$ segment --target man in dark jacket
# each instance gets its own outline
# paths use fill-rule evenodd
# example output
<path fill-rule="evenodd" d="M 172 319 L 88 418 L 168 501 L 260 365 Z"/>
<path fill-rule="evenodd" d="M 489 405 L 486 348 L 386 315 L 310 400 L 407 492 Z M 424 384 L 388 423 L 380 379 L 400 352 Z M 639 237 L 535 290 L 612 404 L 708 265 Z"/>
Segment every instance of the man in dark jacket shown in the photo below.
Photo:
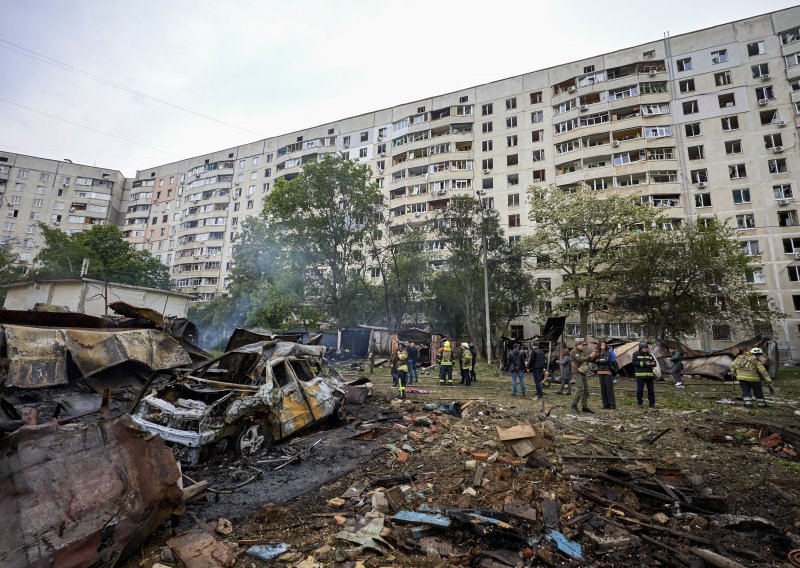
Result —
<path fill-rule="evenodd" d="M 408 370 L 408 375 L 407 383 L 412 384 L 418 380 L 418 377 L 416 367 L 419 356 L 419 349 L 412 340 L 408 344 L 406 349 L 408 356 L 407 364 Z"/>
<path fill-rule="evenodd" d="M 536 391 L 537 399 L 542 399 L 543 397 L 542 383 L 543 375 L 546 364 L 546 355 L 540 344 L 537 344 L 529 357 L 527 366 L 532 372 Z"/>
<path fill-rule="evenodd" d="M 512 376 L 512 396 L 517 396 L 517 379 L 519 379 L 519 383 L 521 395 L 522 398 L 526 398 L 525 391 L 524 377 L 525 355 L 522 351 L 519 343 L 515 343 L 508 355 L 509 369 Z"/>
<path fill-rule="evenodd" d="M 632 363 L 637 384 L 636 396 L 637 400 L 637 404 L 639 408 L 643 408 L 643 395 L 644 387 L 647 386 L 649 407 L 655 409 L 655 399 L 654 384 L 655 374 L 654 370 L 657 365 L 655 357 L 650 353 L 649 346 L 646 342 L 641 342 L 637 351 L 632 354 Z"/>

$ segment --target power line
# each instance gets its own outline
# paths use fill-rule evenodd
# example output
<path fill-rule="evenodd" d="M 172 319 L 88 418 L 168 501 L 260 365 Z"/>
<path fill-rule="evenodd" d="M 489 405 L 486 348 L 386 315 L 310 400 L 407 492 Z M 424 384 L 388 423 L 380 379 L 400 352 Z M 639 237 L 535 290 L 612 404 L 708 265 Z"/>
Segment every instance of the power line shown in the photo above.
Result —
<path fill-rule="evenodd" d="M 0 98 L 0 102 L 4 102 L 10 105 L 16 106 L 51 118 L 101 134 L 135 145 L 144 147 L 182 159 L 185 157 L 159 148 L 137 142 L 103 131 L 48 113 L 2 98 Z"/>
<path fill-rule="evenodd" d="M 260 133 L 214 118 L 137 90 L 73 66 L 4 39 L 0 37 L 0 46 L 11 51 L 30 58 L 79 75 L 89 79 L 126 92 L 147 98 L 151 100 L 184 112 L 215 122 L 219 124 L 261 137 Z"/>

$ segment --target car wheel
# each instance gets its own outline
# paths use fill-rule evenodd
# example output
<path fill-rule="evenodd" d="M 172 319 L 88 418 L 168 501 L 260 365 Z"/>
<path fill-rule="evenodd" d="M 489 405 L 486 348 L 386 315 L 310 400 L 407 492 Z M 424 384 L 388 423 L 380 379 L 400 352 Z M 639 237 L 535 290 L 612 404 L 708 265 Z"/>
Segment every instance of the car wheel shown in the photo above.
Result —
<path fill-rule="evenodd" d="M 245 426 L 238 436 L 236 442 L 236 448 L 238 453 L 244 457 L 251 457 L 257 454 L 265 446 L 266 438 L 265 430 L 262 423 L 254 422 Z"/>

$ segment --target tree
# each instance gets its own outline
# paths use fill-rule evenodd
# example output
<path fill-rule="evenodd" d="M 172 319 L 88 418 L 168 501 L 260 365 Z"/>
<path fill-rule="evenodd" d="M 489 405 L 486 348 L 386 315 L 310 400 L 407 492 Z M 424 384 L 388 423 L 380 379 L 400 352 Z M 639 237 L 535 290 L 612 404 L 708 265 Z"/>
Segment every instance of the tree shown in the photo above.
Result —
<path fill-rule="evenodd" d="M 617 275 L 626 259 L 626 249 L 637 237 L 637 229 L 650 226 L 661 216 L 659 210 L 641 202 L 638 196 L 596 192 L 584 184 L 567 190 L 551 185 L 544 187 L 534 186 L 528 189 L 529 217 L 535 224 L 532 235 L 526 238 L 526 245 L 537 258 L 537 266 L 546 266 L 561 273 L 564 281 L 552 293 L 561 300 L 559 309 L 564 313 L 575 312 L 579 315 L 582 333 L 586 333 L 590 314 L 600 309 L 615 289 Z"/>
<path fill-rule="evenodd" d="M 68 234 L 56 228 L 39 223 L 45 242 L 44 247 L 35 259 L 36 268 L 33 273 L 34 277 L 40 278 L 55 277 L 79 277 L 81 273 L 84 259 L 88 259 L 88 276 L 106 281 L 165 289 L 169 288 L 169 269 L 146 251 L 138 251 L 124 239 L 119 229 L 113 225 L 94 225 L 91 230 L 72 234 Z"/>
<path fill-rule="evenodd" d="M 327 155 L 319 161 L 306 164 L 301 174 L 289 181 L 280 180 L 265 201 L 262 217 L 276 239 L 278 262 L 292 263 L 300 267 L 305 283 L 305 300 L 332 314 L 340 327 L 351 323 L 350 310 L 358 293 L 363 293 L 364 250 L 368 235 L 374 232 L 383 198 L 376 184 L 369 181 L 371 174 L 369 169 L 339 156 Z"/>
<path fill-rule="evenodd" d="M 420 296 L 430 272 L 425 247 L 425 231 L 421 228 L 412 229 L 406 225 L 393 227 L 388 212 L 384 210 L 382 214 L 383 220 L 369 237 L 368 253 L 370 269 L 375 269 L 379 276 L 383 301 L 384 323 L 389 329 L 399 329 L 402 324 L 413 311 L 419 311 Z"/>
<path fill-rule="evenodd" d="M 26 269 L 26 265 L 22 262 L 17 254 L 13 250 L 13 240 L 8 239 L 0 243 L 0 284 L 5 284 L 19 280 L 25 275 Z M 4 300 L 6 295 L 7 289 L 0 289 L 0 303 Z"/>
<path fill-rule="evenodd" d="M 499 214 L 495 209 L 484 208 L 481 201 L 468 196 L 457 196 L 450 199 L 449 206 L 438 212 L 434 224 L 434 234 L 444 245 L 448 255 L 442 269 L 437 272 L 431 280 L 429 317 L 452 334 L 458 335 L 464 327 L 473 344 L 479 345 L 485 331 L 484 298 L 484 247 L 486 247 L 486 257 L 489 286 L 490 308 L 495 333 L 504 331 L 512 319 L 529 313 L 539 296 L 531 283 L 531 276 L 525 265 L 525 251 L 510 244 L 505 237 L 499 223 Z"/>
<path fill-rule="evenodd" d="M 641 232 L 626 252 L 626 265 L 618 273 L 618 289 L 610 301 L 617 307 L 637 316 L 658 342 L 670 336 L 676 338 L 697 332 L 699 328 L 717 322 L 726 322 L 752 330 L 769 324 L 777 315 L 759 296 L 746 281 L 746 275 L 752 275 L 755 269 L 736 237 L 736 230 L 722 223 L 713 222 L 704 228 L 688 222 L 676 230 L 656 230 Z"/>

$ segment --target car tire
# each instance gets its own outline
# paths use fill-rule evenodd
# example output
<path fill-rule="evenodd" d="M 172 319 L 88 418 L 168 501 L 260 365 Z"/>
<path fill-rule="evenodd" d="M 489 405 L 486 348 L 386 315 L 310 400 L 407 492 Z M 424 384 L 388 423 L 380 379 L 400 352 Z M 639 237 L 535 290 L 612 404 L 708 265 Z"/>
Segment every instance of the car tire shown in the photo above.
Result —
<path fill-rule="evenodd" d="M 253 421 L 245 424 L 237 437 L 235 446 L 237 453 L 243 457 L 251 457 L 256 455 L 269 444 L 267 432 L 264 423 L 257 421 Z"/>

